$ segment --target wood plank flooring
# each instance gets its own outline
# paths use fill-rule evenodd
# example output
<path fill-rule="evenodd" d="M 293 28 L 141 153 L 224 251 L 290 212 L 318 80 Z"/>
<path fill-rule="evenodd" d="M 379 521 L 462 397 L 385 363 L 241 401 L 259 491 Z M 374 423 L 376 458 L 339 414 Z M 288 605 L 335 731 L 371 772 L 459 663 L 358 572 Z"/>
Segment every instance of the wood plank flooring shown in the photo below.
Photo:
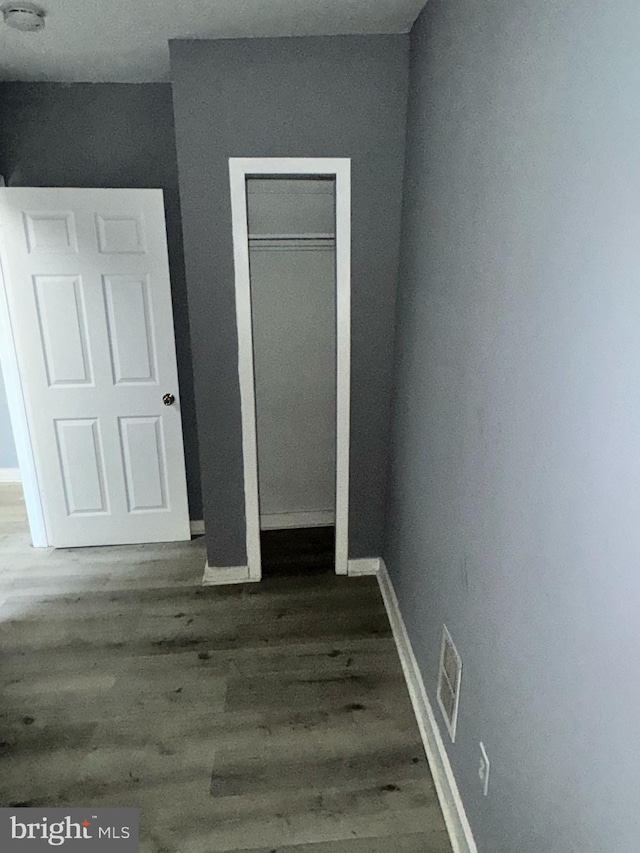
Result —
<path fill-rule="evenodd" d="M 0 806 L 131 806 L 140 808 L 142 852 L 153 853 L 452 853 L 378 588 L 373 578 L 348 579 L 317 571 L 268 577 L 260 584 L 218 588 L 199 586 L 205 559 L 203 539 L 165 545 L 58 550 L 30 548 L 19 486 L 1 485 L 0 498 Z"/>

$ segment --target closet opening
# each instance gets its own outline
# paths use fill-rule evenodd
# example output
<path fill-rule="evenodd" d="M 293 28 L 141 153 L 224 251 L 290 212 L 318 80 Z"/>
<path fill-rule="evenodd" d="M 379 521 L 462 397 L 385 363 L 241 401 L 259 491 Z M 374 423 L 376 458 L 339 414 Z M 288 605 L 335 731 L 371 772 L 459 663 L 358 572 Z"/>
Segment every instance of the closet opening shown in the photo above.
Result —
<path fill-rule="evenodd" d="M 247 178 L 246 185 L 255 395 L 261 554 L 263 574 L 332 570 L 335 559 L 336 428 L 336 349 L 335 178 L 326 176 L 267 176 Z"/>
<path fill-rule="evenodd" d="M 349 252 L 350 248 L 349 161 L 292 159 L 281 160 L 247 160 L 235 157 L 230 163 L 243 434 L 243 449 L 249 578 L 259 580 L 263 573 L 313 572 L 329 569 L 346 575 L 348 546 L 349 340 Z"/>

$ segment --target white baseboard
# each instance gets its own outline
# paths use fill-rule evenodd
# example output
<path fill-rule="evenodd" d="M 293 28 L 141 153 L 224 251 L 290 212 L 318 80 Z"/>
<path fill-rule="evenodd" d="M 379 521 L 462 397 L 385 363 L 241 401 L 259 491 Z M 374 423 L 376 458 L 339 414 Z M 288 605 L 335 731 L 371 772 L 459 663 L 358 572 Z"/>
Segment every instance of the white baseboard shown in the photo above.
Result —
<path fill-rule="evenodd" d="M 0 468 L 0 483 L 17 483 L 21 482 L 21 476 L 19 468 Z"/>
<path fill-rule="evenodd" d="M 202 586 L 247 583 L 256 580 L 249 577 L 249 569 L 248 565 L 218 567 L 211 567 L 206 563 L 202 582 Z"/>
<path fill-rule="evenodd" d="M 197 535 L 202 535 L 205 533 L 204 520 L 190 520 L 190 532 L 192 536 Z"/>
<path fill-rule="evenodd" d="M 356 576 L 375 575 L 379 574 L 381 563 L 381 558 L 377 557 L 369 558 L 348 559 L 348 569 L 347 574 L 352 577 Z"/>
<path fill-rule="evenodd" d="M 400 658 L 414 711 L 453 849 L 455 853 L 477 853 L 477 849 L 452 769 L 425 687 L 399 607 L 393 585 L 383 560 L 380 560 L 378 580 Z"/>
<path fill-rule="evenodd" d="M 308 527 L 331 526 L 335 524 L 335 512 L 332 510 L 322 510 L 320 511 L 310 511 L 279 513 L 273 513 L 261 514 L 260 519 L 260 530 L 285 529 L 304 528 Z"/>
<path fill-rule="evenodd" d="M 249 569 L 248 565 L 219 567 L 212 567 L 207 563 L 205 568 L 202 585 L 216 585 L 252 582 L 258 579 L 249 577 Z M 350 559 L 348 563 L 348 576 L 353 577 L 375 575 L 379 573 L 381 565 L 381 557 L 370 558 Z M 193 532 L 193 521 L 192 524 L 192 534 Z"/>

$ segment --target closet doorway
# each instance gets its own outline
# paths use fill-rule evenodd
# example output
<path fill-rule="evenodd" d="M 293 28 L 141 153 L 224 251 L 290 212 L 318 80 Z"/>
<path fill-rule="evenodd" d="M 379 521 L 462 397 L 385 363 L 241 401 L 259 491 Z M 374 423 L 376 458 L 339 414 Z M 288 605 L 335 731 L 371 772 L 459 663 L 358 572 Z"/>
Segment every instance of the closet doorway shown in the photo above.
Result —
<path fill-rule="evenodd" d="M 286 541 L 287 546 L 316 549 L 334 545 L 335 573 L 347 575 L 348 555 L 349 374 L 350 352 L 350 161 L 330 159 L 257 159 L 231 158 L 230 169 L 242 423 L 248 574 L 252 581 L 262 577 L 261 530 L 267 543 Z"/>

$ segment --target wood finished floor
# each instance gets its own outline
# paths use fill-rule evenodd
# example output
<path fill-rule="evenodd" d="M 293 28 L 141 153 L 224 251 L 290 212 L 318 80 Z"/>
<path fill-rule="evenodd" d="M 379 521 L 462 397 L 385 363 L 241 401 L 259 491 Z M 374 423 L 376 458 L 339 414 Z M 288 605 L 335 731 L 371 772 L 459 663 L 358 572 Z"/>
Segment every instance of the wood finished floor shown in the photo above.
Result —
<path fill-rule="evenodd" d="M 165 545 L 59 550 L 30 548 L 19 486 L 0 484 L 0 806 L 132 806 L 140 808 L 142 853 L 452 853 L 377 584 L 373 578 L 346 579 L 327 573 L 274 576 L 260 583 L 223 588 L 199 587 L 205 559 L 203 540 Z"/>

